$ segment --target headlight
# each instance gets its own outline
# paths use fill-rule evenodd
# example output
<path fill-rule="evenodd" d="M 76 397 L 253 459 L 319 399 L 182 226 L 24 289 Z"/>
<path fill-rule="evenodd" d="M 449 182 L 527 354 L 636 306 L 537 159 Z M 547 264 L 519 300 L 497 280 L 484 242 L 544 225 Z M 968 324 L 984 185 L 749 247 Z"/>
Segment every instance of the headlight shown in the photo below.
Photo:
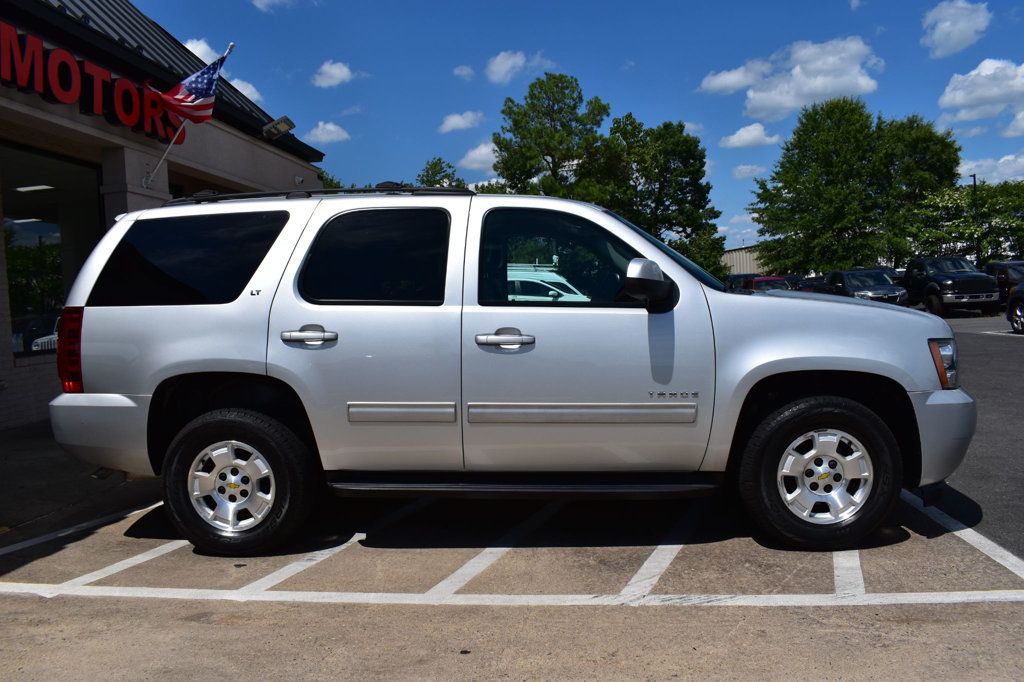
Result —
<path fill-rule="evenodd" d="M 930 339 L 928 343 L 942 389 L 954 389 L 959 387 L 958 366 L 958 352 L 956 343 L 954 339 Z"/>
<path fill-rule="evenodd" d="M 857 291 L 853 293 L 855 297 L 863 299 L 870 299 L 871 297 L 870 293 L 866 291 Z"/>
<path fill-rule="evenodd" d="M 949 279 L 945 280 L 944 279 L 941 283 L 942 288 L 951 288 L 954 284 L 953 280 Z"/>

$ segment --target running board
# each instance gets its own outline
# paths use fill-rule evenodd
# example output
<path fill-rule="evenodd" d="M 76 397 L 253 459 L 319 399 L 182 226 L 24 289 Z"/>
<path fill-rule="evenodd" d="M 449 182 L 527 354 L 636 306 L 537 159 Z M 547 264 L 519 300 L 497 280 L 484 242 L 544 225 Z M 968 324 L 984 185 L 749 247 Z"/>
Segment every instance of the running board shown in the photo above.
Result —
<path fill-rule="evenodd" d="M 334 493 L 343 496 L 392 496 L 485 497 L 505 498 L 512 497 L 553 497 L 638 499 L 694 497 L 710 495 L 720 489 L 724 478 L 720 475 L 698 474 L 607 474 L 603 475 L 567 473 L 543 474 L 440 474 L 433 472 L 421 472 L 396 474 L 389 472 L 327 472 L 328 484 Z"/>

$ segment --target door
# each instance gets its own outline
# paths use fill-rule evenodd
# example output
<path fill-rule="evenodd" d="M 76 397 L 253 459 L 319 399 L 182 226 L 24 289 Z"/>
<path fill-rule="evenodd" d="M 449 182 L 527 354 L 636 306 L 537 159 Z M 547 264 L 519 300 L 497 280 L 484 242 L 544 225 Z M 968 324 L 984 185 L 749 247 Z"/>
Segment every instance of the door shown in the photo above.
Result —
<path fill-rule="evenodd" d="M 714 352 L 709 312 L 702 288 L 677 263 L 616 218 L 583 204 L 477 196 L 473 201 L 467 250 L 462 339 L 463 372 L 464 446 L 467 469 L 496 471 L 697 470 L 706 450 L 714 398 Z M 640 256 L 655 260 L 678 285 L 680 299 L 672 311 L 653 314 L 622 292 L 628 261 Z M 524 270 L 532 280 L 570 294 L 522 296 L 523 286 L 509 287 L 509 280 L 522 284 Z"/>
<path fill-rule="evenodd" d="M 325 468 L 363 470 L 460 470 L 463 466 L 460 418 L 460 330 L 462 266 L 469 197 L 419 197 L 413 206 L 407 197 L 324 200 L 315 212 L 292 257 L 271 308 L 267 371 L 295 388 L 308 413 Z"/>

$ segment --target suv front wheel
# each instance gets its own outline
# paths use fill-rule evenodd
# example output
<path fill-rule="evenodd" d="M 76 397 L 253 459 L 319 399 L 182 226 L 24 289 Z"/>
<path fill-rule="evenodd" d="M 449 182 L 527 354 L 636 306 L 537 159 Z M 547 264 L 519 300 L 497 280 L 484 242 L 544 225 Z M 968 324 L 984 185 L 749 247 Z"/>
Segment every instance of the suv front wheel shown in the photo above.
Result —
<path fill-rule="evenodd" d="M 164 498 L 174 524 L 183 535 L 197 547 L 210 553 L 233 556 L 265 551 L 272 548 L 295 532 L 308 515 L 317 490 L 318 478 L 309 449 L 289 428 L 264 414 L 244 409 L 218 409 L 196 418 L 181 430 L 169 448 L 163 476 Z"/>
<path fill-rule="evenodd" d="M 860 403 L 837 396 L 821 396 L 801 399 L 784 406 L 767 416 L 754 431 L 748 443 L 739 467 L 739 483 L 741 496 L 754 521 L 785 544 L 804 549 L 834 549 L 851 546 L 876 528 L 891 512 L 898 499 L 902 470 L 898 447 L 890 430 L 878 416 Z"/>

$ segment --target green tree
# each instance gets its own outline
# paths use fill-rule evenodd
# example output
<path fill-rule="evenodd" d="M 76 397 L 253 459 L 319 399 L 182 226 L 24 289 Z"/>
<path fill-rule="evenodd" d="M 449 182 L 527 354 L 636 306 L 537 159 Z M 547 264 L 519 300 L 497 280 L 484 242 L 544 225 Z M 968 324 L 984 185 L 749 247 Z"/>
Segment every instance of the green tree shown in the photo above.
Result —
<path fill-rule="evenodd" d="M 317 176 L 325 189 L 343 188 L 345 186 L 341 181 L 328 171 L 324 169 L 318 169 Z"/>
<path fill-rule="evenodd" d="M 1024 244 L 1024 182 L 1006 182 L 993 185 L 982 182 L 975 189 L 970 185 L 954 186 L 933 191 L 916 207 L 909 232 L 909 240 L 914 250 L 920 253 L 931 255 L 945 254 L 970 255 L 980 264 L 987 261 L 1021 254 Z"/>
<path fill-rule="evenodd" d="M 896 266 L 900 266 L 914 254 L 909 238 L 917 208 L 928 195 L 954 186 L 959 176 L 960 148 L 949 130 L 939 133 L 931 123 L 915 114 L 904 119 L 886 120 L 879 115 L 875 126 L 876 146 L 876 166 L 874 178 L 880 202 L 880 225 L 882 229 L 883 247 L 882 257 Z"/>
<path fill-rule="evenodd" d="M 757 244 L 758 256 L 766 271 L 778 273 L 819 271 L 875 263 L 882 250 L 882 239 L 878 228 L 879 200 L 873 190 L 876 146 L 872 116 L 861 101 L 842 97 L 804 108 L 769 177 L 756 179 L 755 201 L 747 208 L 761 226 L 758 232 L 765 239 Z"/>
<path fill-rule="evenodd" d="M 718 235 L 714 222 L 721 214 L 710 202 L 711 185 L 705 179 L 707 153 L 697 137 L 686 132 L 684 122 L 666 122 L 654 127 L 645 126 L 630 113 L 613 121 L 609 136 L 598 145 L 596 152 L 580 163 L 577 190 L 579 197 L 603 205 L 662 240 L 713 273 L 723 276 L 728 273 L 721 262 L 725 238 Z"/>
<path fill-rule="evenodd" d="M 915 253 L 912 237 L 921 218 L 918 208 L 931 194 L 953 187 L 958 177 L 960 148 L 949 131 L 938 133 L 933 124 L 916 115 L 901 119 L 872 118 L 862 101 L 844 97 L 805 107 L 769 178 L 756 180 L 755 201 L 748 207 L 761 227 L 758 233 L 766 239 L 758 244 L 759 257 L 770 272 L 797 272 L 818 271 L 877 263 L 881 258 L 898 266 Z"/>
<path fill-rule="evenodd" d="M 591 153 L 600 140 L 598 130 L 610 111 L 609 106 L 597 97 L 585 101 L 578 79 L 568 75 L 547 73 L 542 77 L 532 82 L 522 102 L 507 98 L 502 109 L 504 120 L 500 133 L 493 134 L 496 161 L 493 167 L 514 193 L 534 193 L 538 191 L 551 196 L 571 196 L 576 179 L 576 166 Z"/>
<path fill-rule="evenodd" d="M 440 157 L 434 157 L 427 161 L 424 167 L 416 177 L 416 185 L 422 187 L 455 187 L 466 188 L 466 182 L 456 175 L 456 169 L 454 165 Z"/>

